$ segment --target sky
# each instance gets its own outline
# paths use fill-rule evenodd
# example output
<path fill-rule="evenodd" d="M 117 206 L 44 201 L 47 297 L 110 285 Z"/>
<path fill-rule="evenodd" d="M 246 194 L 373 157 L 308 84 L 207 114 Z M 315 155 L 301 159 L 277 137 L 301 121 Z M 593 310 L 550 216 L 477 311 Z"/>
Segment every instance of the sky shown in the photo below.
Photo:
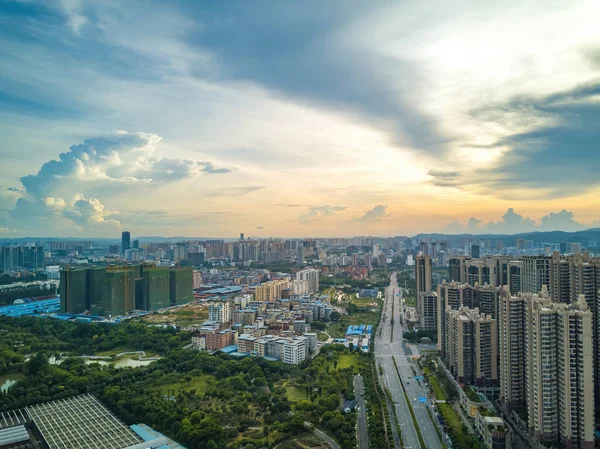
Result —
<path fill-rule="evenodd" d="M 0 13 L 0 237 L 45 236 L 118 237 L 125 228 L 135 236 L 233 237 L 243 232 L 248 236 L 394 236 L 431 232 L 512 233 L 540 230 L 577 230 L 600 226 L 600 3 L 596 1 L 428 1 L 365 2 L 361 0 L 296 1 L 237 1 L 1 0 Z"/>

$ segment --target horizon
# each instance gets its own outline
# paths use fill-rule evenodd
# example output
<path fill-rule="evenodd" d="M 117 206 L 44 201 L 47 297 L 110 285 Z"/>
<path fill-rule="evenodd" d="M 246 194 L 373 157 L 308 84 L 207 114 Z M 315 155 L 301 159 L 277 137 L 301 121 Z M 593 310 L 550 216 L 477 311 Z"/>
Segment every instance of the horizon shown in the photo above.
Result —
<path fill-rule="evenodd" d="M 456 234 L 431 232 L 433 233 L 422 233 L 410 235 L 355 235 L 348 237 L 341 237 L 336 235 L 320 237 L 307 235 L 298 237 L 284 236 L 255 236 L 251 235 L 245 236 L 244 241 L 255 239 L 270 240 L 268 239 L 279 240 L 289 239 L 292 240 L 315 239 L 333 239 L 337 238 L 346 239 L 390 239 L 401 238 L 410 239 L 422 236 L 469 237 L 509 237 L 542 234 L 554 233 L 575 234 L 587 232 L 600 232 L 600 227 L 590 228 L 575 231 L 564 231 L 560 230 L 542 231 L 537 230 L 535 231 L 510 234 L 486 233 L 474 234 L 466 233 Z M 100 240 L 110 240 L 121 241 L 121 236 L 109 237 L 69 236 L 62 237 L 58 236 L 42 236 L 6 237 L 0 236 L 0 241 L 9 240 L 21 240 L 25 239 L 48 240 L 52 239 L 61 240 L 85 240 L 89 241 Z M 239 241 L 241 237 L 182 236 L 142 235 L 140 236 L 132 236 L 131 240 L 146 239 L 144 240 L 157 239 L 214 240 L 224 240 Z"/>
<path fill-rule="evenodd" d="M 335 1 L 318 5 L 275 5 L 271 2 L 211 4 L 183 1 L 166 3 L 101 1 L 27 2 L 7 0 L 0 5 L 3 75 L 0 79 L 0 128 L 5 136 L 0 152 L 0 237 L 16 238 L 35 235 L 110 237 L 126 227 L 136 234 L 209 235 L 222 239 L 240 229 L 262 238 L 270 235 L 315 236 L 518 233 L 555 230 L 576 231 L 600 226 L 599 129 L 600 30 L 592 18 L 600 14 L 599 2 L 517 2 L 443 3 L 406 1 L 371 6 L 357 1 Z"/>

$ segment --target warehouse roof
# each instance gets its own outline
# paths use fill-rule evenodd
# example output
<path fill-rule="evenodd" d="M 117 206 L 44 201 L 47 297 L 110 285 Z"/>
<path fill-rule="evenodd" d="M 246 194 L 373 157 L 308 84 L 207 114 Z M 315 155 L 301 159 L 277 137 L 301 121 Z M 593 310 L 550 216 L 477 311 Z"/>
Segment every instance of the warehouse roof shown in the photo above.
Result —
<path fill-rule="evenodd" d="M 119 449 L 136 446 L 143 442 L 140 437 L 116 418 L 91 395 L 83 395 L 28 407 L 28 412 L 51 449 L 79 449 L 83 448 L 96 449 Z"/>

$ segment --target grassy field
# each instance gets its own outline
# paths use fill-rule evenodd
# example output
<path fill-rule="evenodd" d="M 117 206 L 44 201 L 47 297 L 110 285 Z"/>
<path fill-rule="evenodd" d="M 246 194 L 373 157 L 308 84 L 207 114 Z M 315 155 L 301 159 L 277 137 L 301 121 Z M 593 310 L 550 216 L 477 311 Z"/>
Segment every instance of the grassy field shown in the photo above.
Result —
<path fill-rule="evenodd" d="M 319 341 L 327 341 L 329 338 L 327 334 L 323 332 L 319 332 L 317 337 Z"/>
<path fill-rule="evenodd" d="M 281 387 L 285 389 L 287 398 L 290 401 L 300 401 L 306 399 L 306 394 L 304 390 L 296 387 L 294 383 L 290 381 L 286 381 L 281 384 Z"/>
<path fill-rule="evenodd" d="M 340 321 L 337 323 L 331 323 L 328 327 L 328 333 L 335 338 L 344 338 L 348 325 L 358 325 L 362 324 L 369 325 L 369 324 L 374 326 L 378 315 L 377 312 L 364 311 L 352 314 L 353 315 L 342 315 Z"/>
<path fill-rule="evenodd" d="M 360 307 L 372 307 L 376 308 L 377 306 L 376 299 L 368 298 L 360 298 L 354 297 L 350 299 L 350 303 L 351 302 Z"/>
<path fill-rule="evenodd" d="M 174 310 L 170 310 L 159 313 L 153 313 L 143 317 L 144 321 L 155 324 L 161 323 L 168 324 L 174 324 L 182 326 L 187 326 L 197 324 L 201 324 L 208 319 L 208 308 L 202 305 L 192 303 L 188 305 Z"/>
<path fill-rule="evenodd" d="M 343 354 L 339 356 L 337 366 L 335 369 L 339 370 L 353 367 L 355 372 L 358 373 L 360 368 L 361 359 L 359 358 L 358 354 Z M 324 372 L 328 366 L 330 371 L 334 371 L 334 365 L 333 361 L 331 361 L 321 367 L 321 372 Z"/>
<path fill-rule="evenodd" d="M 196 390 L 196 394 L 202 395 L 206 392 L 211 389 L 215 382 L 215 378 L 211 375 L 204 374 L 197 378 L 192 378 L 190 383 L 183 381 L 155 386 L 156 390 L 160 390 L 166 395 L 171 395 L 176 396 L 180 392 L 185 391 Z"/>

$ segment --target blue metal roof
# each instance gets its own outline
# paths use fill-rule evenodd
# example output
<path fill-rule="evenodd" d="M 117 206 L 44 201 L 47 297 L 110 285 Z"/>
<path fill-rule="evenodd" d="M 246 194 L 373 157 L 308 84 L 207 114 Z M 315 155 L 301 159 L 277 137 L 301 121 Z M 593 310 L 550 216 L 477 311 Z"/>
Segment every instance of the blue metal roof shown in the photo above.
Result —
<path fill-rule="evenodd" d="M 22 304 L 16 304 L 0 307 L 0 315 L 3 315 L 11 317 L 16 317 L 32 315 L 42 313 L 54 313 L 60 310 L 60 298 L 55 298 L 53 299 L 43 300 L 30 302 L 26 302 Z"/>
<path fill-rule="evenodd" d="M 202 294 L 228 294 L 242 291 L 242 287 L 236 286 L 228 286 L 226 287 L 216 288 L 214 289 L 203 291 Z"/>
<path fill-rule="evenodd" d="M 237 352 L 238 348 L 238 346 L 236 345 L 231 345 L 221 349 L 221 353 L 222 352 L 230 354 L 234 352 Z"/>

